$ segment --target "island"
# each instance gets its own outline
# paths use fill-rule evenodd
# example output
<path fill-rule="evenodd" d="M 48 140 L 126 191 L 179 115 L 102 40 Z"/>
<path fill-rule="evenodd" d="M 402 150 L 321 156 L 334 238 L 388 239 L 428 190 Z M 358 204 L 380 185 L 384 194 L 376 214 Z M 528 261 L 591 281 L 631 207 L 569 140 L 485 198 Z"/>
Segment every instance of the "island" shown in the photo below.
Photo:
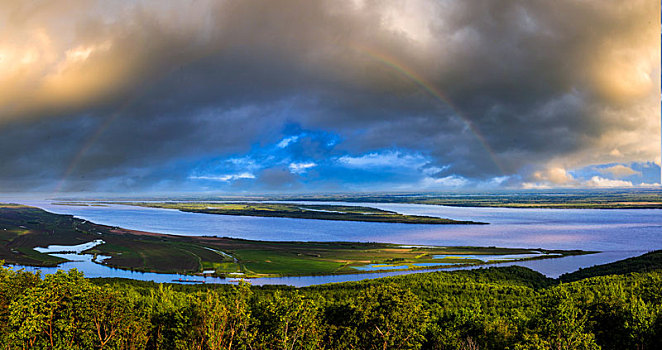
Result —
<path fill-rule="evenodd" d="M 53 204 L 66 205 L 126 205 L 164 209 L 173 209 L 185 212 L 239 216 L 273 217 L 305 219 L 370 222 L 414 224 L 488 224 L 483 222 L 453 220 L 451 219 L 427 216 L 406 215 L 391 211 L 362 206 L 344 205 L 311 205 L 284 203 L 246 202 L 231 202 L 227 203 L 211 202 L 167 201 L 169 202 L 57 202 Z"/>

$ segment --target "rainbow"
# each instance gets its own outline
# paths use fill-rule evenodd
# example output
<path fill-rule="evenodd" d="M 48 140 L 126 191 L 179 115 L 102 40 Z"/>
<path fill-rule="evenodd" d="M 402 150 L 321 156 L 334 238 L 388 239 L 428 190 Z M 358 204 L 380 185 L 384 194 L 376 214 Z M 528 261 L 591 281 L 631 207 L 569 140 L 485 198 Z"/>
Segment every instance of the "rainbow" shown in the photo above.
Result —
<path fill-rule="evenodd" d="M 415 84 L 431 96 L 447 106 L 463 121 L 466 126 L 480 143 L 489 156 L 492 161 L 503 174 L 506 173 L 497 158 L 494 152 L 487 142 L 485 138 L 475 126 L 472 121 L 463 114 L 459 108 L 455 106 L 449 98 L 433 85 L 412 69 L 399 62 L 398 60 L 385 53 L 359 45 L 350 45 L 356 51 L 367 56 L 392 70 Z M 54 194 L 59 193 L 66 182 L 67 178 L 71 175 L 83 157 L 91 148 L 99 138 L 122 113 L 132 102 L 136 100 L 136 95 L 126 101 L 120 108 L 102 123 L 73 158 L 55 189 Z"/>
<path fill-rule="evenodd" d="M 72 159 L 62 177 L 55 188 L 52 195 L 54 196 L 61 191 L 67 179 L 72 173 L 82 158 L 96 142 L 99 138 L 121 114 L 122 111 L 130 104 L 127 102 L 120 109 L 105 120 L 87 140 L 85 143 Z"/>
<path fill-rule="evenodd" d="M 147 95 L 147 93 L 156 88 L 160 84 L 153 84 L 151 89 L 143 90 L 140 94 L 136 94 L 127 99 L 113 114 L 105 119 L 92 135 L 88 138 L 86 142 L 72 159 L 62 177 L 55 188 L 52 195 L 59 193 L 66 182 L 84 156 L 116 119 L 122 115 L 124 111 L 130 107 L 140 97 Z M 165 74 L 161 79 L 166 79 L 164 78 L 170 74 Z M 175 71 L 178 69 L 172 69 L 170 73 Z M 192 59 L 188 62 L 196 61 Z"/>
<path fill-rule="evenodd" d="M 505 172 L 495 153 L 489 145 L 482 133 L 477 129 L 472 121 L 463 114 L 459 108 L 455 106 L 449 98 L 433 85 L 412 69 L 401 63 L 393 57 L 381 52 L 359 45 L 350 46 L 360 53 L 368 56 L 374 60 L 396 72 L 401 76 L 412 82 L 431 96 L 447 106 L 462 120 L 465 125 L 479 142 L 490 157 L 495 166 L 505 175 Z"/>

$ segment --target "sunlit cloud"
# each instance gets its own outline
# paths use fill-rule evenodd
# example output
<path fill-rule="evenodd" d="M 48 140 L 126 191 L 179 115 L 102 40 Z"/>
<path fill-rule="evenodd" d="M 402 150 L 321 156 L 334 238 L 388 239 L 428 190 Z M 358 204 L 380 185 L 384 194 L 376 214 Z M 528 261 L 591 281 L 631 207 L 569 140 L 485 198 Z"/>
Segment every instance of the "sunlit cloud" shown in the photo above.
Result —
<path fill-rule="evenodd" d="M 557 185 L 571 184 L 575 180 L 571 174 L 570 174 L 564 169 L 560 167 L 553 167 L 541 171 L 537 171 L 533 173 L 532 177 L 537 182 L 545 182 Z"/>
<path fill-rule="evenodd" d="M 634 185 L 629 181 L 618 180 L 603 178 L 598 176 L 594 176 L 586 183 L 587 187 L 598 187 L 602 188 L 609 187 L 631 187 Z"/>
<path fill-rule="evenodd" d="M 610 174 L 613 176 L 620 178 L 638 174 L 641 174 L 641 172 L 633 170 L 632 168 L 619 164 L 600 169 L 599 171 L 605 174 Z"/>

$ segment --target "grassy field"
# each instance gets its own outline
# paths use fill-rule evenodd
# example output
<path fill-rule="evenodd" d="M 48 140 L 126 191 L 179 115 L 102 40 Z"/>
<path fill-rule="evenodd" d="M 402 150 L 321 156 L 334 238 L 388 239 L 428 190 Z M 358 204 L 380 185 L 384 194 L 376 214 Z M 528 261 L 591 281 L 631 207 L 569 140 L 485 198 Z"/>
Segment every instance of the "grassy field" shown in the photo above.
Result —
<path fill-rule="evenodd" d="M 406 194 L 331 195 L 325 196 L 293 197 L 286 200 L 365 202 L 388 203 L 410 203 L 455 206 L 478 207 L 544 208 L 585 209 L 662 209 L 662 190 L 658 188 L 643 189 L 584 190 L 517 192 L 496 192 L 452 194 L 454 193 L 440 194 L 429 193 L 421 194 L 412 193 Z"/>
<path fill-rule="evenodd" d="M 154 208 L 173 209 L 188 212 L 211 214 L 242 216 L 275 217 L 326 220 L 372 222 L 419 224 L 486 224 L 479 222 L 454 220 L 450 219 L 426 216 L 404 215 L 395 212 L 360 206 L 322 205 L 306 205 L 279 203 L 256 203 L 242 202 L 228 203 L 206 202 L 112 202 L 112 204 L 120 204 Z M 55 204 L 77 205 L 86 204 L 93 205 L 99 203 L 69 202 L 60 202 Z"/>
<path fill-rule="evenodd" d="M 102 263 L 116 268 L 155 272 L 198 273 L 207 270 L 217 276 L 265 277 L 270 276 L 339 274 L 365 272 L 357 269 L 369 265 L 392 270 L 418 269 L 449 264 L 473 265 L 490 263 L 504 255 L 542 253 L 528 258 L 542 258 L 587 253 L 580 251 L 558 251 L 487 247 L 452 247 L 410 246 L 382 243 L 330 242 L 280 242 L 258 241 L 206 236 L 178 236 L 136 231 L 96 224 L 67 215 L 53 214 L 37 208 L 0 204 L 0 259 L 12 264 L 40 266 L 55 266 L 64 260 L 37 252 L 32 248 L 53 245 L 75 245 L 101 239 L 105 242 L 90 249 L 84 253 L 111 256 Z M 417 266 L 413 264 L 430 264 L 426 266 Z"/>
<path fill-rule="evenodd" d="M 662 209 L 662 188 L 646 188 L 614 189 L 540 190 L 498 191 L 466 193 L 395 193 L 343 194 L 337 193 L 325 195 L 284 195 L 233 197 L 196 197 L 158 198 L 163 202 L 170 200 L 189 201 L 288 201 L 336 201 L 362 203 L 407 203 L 475 207 L 549 208 L 582 209 Z"/>
<path fill-rule="evenodd" d="M 351 193 L 347 194 L 337 193 L 329 194 L 241 196 L 227 197 L 219 196 L 171 197 L 151 198 L 154 200 L 163 203 L 181 204 L 186 201 L 191 202 L 208 203 L 221 201 L 243 203 L 250 201 L 309 201 L 369 203 L 405 203 L 473 207 L 549 208 L 580 209 L 662 209 L 662 187 L 657 187 L 644 188 L 598 189 L 567 189 L 470 192 L 458 193 L 451 192 L 437 193 L 371 193 L 363 194 Z M 105 205 L 98 201 L 93 202 L 71 201 L 67 205 Z M 123 202 L 138 203 L 138 199 L 124 198 Z M 300 206 L 315 209 L 315 205 Z M 358 210 L 376 210 L 364 207 Z M 150 205 L 155 203 L 144 203 Z"/>

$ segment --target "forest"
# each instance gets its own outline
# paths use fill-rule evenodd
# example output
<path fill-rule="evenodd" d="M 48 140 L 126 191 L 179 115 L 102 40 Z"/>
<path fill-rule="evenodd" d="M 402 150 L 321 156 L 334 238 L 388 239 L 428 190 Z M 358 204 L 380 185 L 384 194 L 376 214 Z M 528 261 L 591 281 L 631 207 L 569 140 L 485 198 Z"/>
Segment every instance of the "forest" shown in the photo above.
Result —
<path fill-rule="evenodd" d="M 424 273 L 354 282 L 307 287 L 231 285 L 178 285 L 115 279 L 88 279 L 75 270 L 43 276 L 25 271 L 0 268 L 0 345 L 5 349 L 463 349 L 662 349 L 662 271 L 659 263 L 662 250 L 602 268 L 582 270 L 582 274 L 553 279 L 523 267 L 496 267 L 464 271 Z M 588 277 L 594 270 L 596 276 Z"/>

